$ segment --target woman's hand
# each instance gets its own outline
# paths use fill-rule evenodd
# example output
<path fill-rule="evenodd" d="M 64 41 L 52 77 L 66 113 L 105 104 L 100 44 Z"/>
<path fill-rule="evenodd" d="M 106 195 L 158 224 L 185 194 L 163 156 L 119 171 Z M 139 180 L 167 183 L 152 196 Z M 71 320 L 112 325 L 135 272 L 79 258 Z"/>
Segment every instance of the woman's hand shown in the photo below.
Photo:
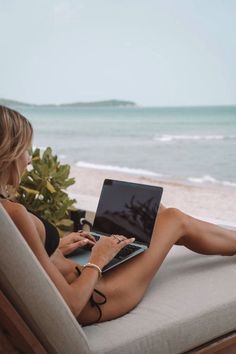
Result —
<path fill-rule="evenodd" d="M 91 235 L 89 233 L 82 231 L 78 231 L 80 232 L 73 232 L 65 236 L 60 239 L 59 248 L 61 251 L 63 255 L 67 255 L 74 251 L 75 250 L 80 247 L 84 247 L 86 245 L 90 245 L 88 246 L 93 247 L 96 242 L 95 238 Z"/>
<path fill-rule="evenodd" d="M 119 235 L 112 235 L 109 237 L 100 237 L 100 238 L 93 247 L 92 250 L 89 262 L 93 263 L 97 265 L 101 268 L 102 268 L 112 260 L 120 250 L 130 243 L 134 242 L 135 238 L 126 238 L 125 236 Z"/>

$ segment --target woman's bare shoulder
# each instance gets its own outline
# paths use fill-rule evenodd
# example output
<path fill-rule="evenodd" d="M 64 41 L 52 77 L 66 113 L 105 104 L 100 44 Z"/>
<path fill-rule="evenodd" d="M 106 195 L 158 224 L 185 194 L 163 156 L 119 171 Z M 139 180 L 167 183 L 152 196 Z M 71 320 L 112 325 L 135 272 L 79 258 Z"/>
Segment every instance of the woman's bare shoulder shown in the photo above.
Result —
<path fill-rule="evenodd" d="M 11 201 L 6 199 L 2 200 L 1 199 L 1 203 L 4 208 L 8 213 L 9 215 L 13 215 L 19 213 L 19 212 L 22 213 L 23 211 L 23 213 L 27 212 L 26 208 L 23 205 L 16 202 Z"/>
<path fill-rule="evenodd" d="M 4 208 L 13 221 L 15 222 L 19 220 L 23 221 L 26 218 L 28 218 L 28 212 L 26 208 L 22 205 L 16 202 L 13 202 L 9 200 L 2 200 L 1 203 Z"/>
<path fill-rule="evenodd" d="M 4 200 L 3 203 L 1 200 L 3 206 L 16 226 L 31 248 L 35 254 L 35 255 L 39 257 L 39 256 L 44 255 L 44 248 L 37 229 L 35 223 L 34 223 L 30 214 L 24 206 L 18 203 L 12 202 L 8 200 Z"/>

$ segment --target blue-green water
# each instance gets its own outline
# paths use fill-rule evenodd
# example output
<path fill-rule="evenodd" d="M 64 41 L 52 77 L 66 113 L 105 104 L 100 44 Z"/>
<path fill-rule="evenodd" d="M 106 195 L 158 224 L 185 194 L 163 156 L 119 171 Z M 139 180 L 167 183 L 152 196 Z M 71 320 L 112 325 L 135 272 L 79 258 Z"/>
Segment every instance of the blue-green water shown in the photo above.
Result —
<path fill-rule="evenodd" d="M 236 186 L 236 107 L 156 108 L 65 108 L 58 107 L 49 108 L 20 108 L 33 124 L 35 131 L 34 145 L 42 147 L 51 146 L 61 159 L 61 161 L 82 166 L 94 166 L 120 170 L 124 169 L 134 173 L 151 175 L 197 183 L 217 183 Z"/>

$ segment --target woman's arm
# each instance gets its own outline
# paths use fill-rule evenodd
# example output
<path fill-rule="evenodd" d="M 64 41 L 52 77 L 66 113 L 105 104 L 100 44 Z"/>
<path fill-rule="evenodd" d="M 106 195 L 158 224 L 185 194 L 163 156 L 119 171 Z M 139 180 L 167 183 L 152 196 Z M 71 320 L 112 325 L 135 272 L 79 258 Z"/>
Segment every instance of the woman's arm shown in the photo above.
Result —
<path fill-rule="evenodd" d="M 41 241 L 37 229 L 25 207 L 19 204 L 7 202 L 6 210 L 21 233 L 45 270 L 60 292 L 73 313 L 77 317 L 88 301 L 90 297 L 98 279 L 98 272 L 94 269 L 84 270 L 80 277 L 75 280 L 73 284 L 68 284 L 62 275 L 51 261 L 47 254 Z"/>
<path fill-rule="evenodd" d="M 91 295 L 99 277 L 98 269 L 92 268 L 85 268 L 82 272 L 81 276 L 73 281 L 71 284 L 68 284 L 62 275 L 56 267 L 50 260 L 45 250 L 35 225 L 25 207 L 19 204 L 9 202 L 3 205 L 19 230 L 27 242 L 37 258 L 53 282 L 76 317 L 78 316 L 87 303 Z M 97 264 L 101 269 L 126 245 L 134 241 L 134 239 L 127 239 L 122 242 L 118 243 L 116 239 L 112 237 L 102 237 L 94 246 L 91 253 L 90 262 Z"/>

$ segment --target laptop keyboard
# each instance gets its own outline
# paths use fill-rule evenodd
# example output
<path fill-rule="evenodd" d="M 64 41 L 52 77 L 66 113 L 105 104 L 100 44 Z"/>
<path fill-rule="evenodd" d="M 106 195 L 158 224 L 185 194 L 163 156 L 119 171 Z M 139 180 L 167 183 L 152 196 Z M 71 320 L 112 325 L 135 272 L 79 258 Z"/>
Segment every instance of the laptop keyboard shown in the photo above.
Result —
<path fill-rule="evenodd" d="M 126 246 L 122 249 L 121 249 L 115 257 L 117 259 L 121 260 L 123 259 L 137 250 L 141 248 L 139 247 L 131 244 Z"/>
<path fill-rule="evenodd" d="M 132 244 L 130 244 L 126 246 L 118 252 L 118 254 L 114 257 L 117 259 L 121 260 L 128 256 L 137 250 L 141 248 L 137 246 Z M 100 236 L 99 236 L 94 233 L 92 233 L 92 234 L 96 240 L 97 242 L 100 238 Z"/>

